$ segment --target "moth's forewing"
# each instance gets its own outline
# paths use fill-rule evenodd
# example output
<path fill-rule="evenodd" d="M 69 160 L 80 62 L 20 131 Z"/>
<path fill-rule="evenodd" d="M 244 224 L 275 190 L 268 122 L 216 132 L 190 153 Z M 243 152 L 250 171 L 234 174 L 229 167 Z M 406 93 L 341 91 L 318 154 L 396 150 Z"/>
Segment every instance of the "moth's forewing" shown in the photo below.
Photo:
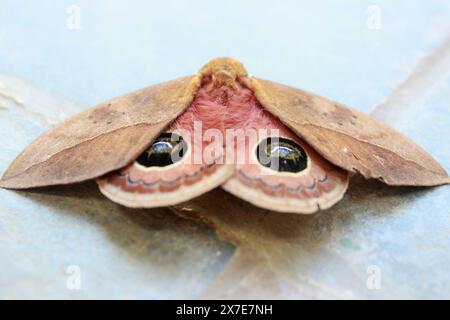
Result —
<path fill-rule="evenodd" d="M 376 178 L 390 185 L 430 186 L 444 184 L 450 182 L 448 175 L 438 162 L 431 157 L 427 152 L 408 138 L 381 122 L 363 113 L 339 103 L 302 90 L 260 79 L 252 78 L 251 83 L 257 98 L 266 109 L 277 117 L 304 140 L 321 155 L 334 164 L 350 172 L 359 172 L 366 178 Z"/>
<path fill-rule="evenodd" d="M 69 119 L 43 134 L 27 147 L 13 162 L 4 174 L 0 182 L 1 187 L 17 189 L 52 185 L 73 183 L 95 178 L 111 171 L 125 166 L 134 160 L 159 134 L 172 121 L 189 106 L 199 85 L 199 79 L 195 76 L 190 76 L 156 85 L 118 97 L 100 104 Z"/>

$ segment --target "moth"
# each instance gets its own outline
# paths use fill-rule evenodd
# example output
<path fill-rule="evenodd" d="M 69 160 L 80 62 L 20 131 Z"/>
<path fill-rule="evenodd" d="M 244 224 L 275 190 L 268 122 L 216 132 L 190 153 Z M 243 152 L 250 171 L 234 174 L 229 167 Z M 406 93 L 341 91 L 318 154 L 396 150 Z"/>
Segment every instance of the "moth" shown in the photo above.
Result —
<path fill-rule="evenodd" d="M 2 188 L 20 189 L 69 184 L 95 178 L 102 193 L 111 200 L 129 207 L 153 207 L 173 205 L 191 199 L 219 186 L 236 196 L 260 207 L 281 212 L 310 213 L 331 207 L 342 198 L 348 187 L 349 175 L 357 173 L 368 179 L 373 178 L 394 186 L 434 186 L 449 183 L 450 179 L 445 170 L 426 151 L 409 139 L 383 123 L 353 108 L 309 92 L 250 76 L 241 63 L 231 58 L 217 58 L 206 64 L 197 74 L 155 85 L 106 101 L 63 122 L 40 136 L 13 161 L 0 180 Z"/>

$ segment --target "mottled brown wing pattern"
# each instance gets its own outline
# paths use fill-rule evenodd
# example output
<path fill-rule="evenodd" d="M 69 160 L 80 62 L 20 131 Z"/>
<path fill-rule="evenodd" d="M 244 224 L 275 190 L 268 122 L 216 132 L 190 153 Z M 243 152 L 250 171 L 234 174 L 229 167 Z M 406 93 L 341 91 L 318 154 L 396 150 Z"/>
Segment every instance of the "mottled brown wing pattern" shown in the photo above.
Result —
<path fill-rule="evenodd" d="M 0 182 L 1 187 L 17 189 L 52 185 L 73 183 L 95 178 L 113 170 L 123 167 L 132 161 L 145 150 L 166 126 L 189 106 L 199 85 L 199 79 L 195 76 L 190 76 L 159 84 L 106 101 L 67 120 L 40 136 L 21 153 L 13 162 L 4 174 Z"/>
<path fill-rule="evenodd" d="M 278 118 L 325 158 L 334 164 L 350 172 L 359 172 L 366 178 L 376 178 L 390 185 L 430 186 L 449 183 L 449 177 L 443 168 L 423 149 L 408 138 L 381 122 L 361 112 L 326 98 L 298 89 L 260 79 L 252 78 L 250 83 L 258 99 L 264 107 Z"/>

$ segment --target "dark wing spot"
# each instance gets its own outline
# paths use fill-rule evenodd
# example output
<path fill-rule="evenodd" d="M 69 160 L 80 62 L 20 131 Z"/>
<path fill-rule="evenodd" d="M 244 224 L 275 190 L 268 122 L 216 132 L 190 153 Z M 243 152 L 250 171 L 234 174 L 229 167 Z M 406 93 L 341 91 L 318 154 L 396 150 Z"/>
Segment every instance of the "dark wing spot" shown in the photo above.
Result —
<path fill-rule="evenodd" d="M 256 153 L 257 158 L 260 164 L 275 171 L 297 173 L 306 169 L 308 164 L 306 151 L 295 142 L 289 139 L 281 137 L 271 137 L 262 140 L 257 146 Z"/>
<path fill-rule="evenodd" d="M 169 132 L 164 132 L 154 141 L 150 148 L 140 155 L 137 159 L 137 163 L 146 167 L 164 167 L 175 163 L 181 160 L 186 153 L 188 146 L 181 136 L 177 134 Z"/>

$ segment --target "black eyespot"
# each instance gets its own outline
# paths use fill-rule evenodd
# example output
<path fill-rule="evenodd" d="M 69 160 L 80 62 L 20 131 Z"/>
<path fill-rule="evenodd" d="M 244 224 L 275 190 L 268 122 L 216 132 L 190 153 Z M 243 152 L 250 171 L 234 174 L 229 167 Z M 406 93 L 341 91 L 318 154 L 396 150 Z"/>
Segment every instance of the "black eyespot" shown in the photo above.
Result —
<path fill-rule="evenodd" d="M 164 167 L 175 163 L 181 160 L 186 152 L 188 147 L 187 143 L 183 139 L 180 135 L 174 133 L 168 132 L 164 132 L 155 140 L 148 150 L 143 153 L 138 157 L 136 161 L 141 165 L 147 167 Z"/>
<path fill-rule="evenodd" d="M 301 146 L 289 139 L 281 137 L 271 137 L 263 140 L 257 145 L 256 154 L 257 158 L 260 164 L 273 170 L 280 172 L 286 172 L 297 173 L 302 171 L 307 168 L 307 154 Z"/>

